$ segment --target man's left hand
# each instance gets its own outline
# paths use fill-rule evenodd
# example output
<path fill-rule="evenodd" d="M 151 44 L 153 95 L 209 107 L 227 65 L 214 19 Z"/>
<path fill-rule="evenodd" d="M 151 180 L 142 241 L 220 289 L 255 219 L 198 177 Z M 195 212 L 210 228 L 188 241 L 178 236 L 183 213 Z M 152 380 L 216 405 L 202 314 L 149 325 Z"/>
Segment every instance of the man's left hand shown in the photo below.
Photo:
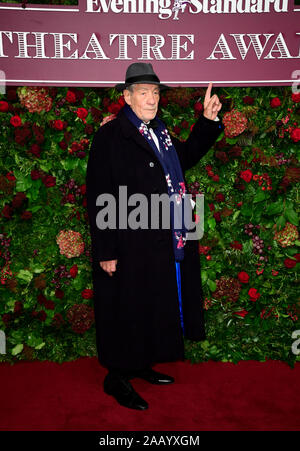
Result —
<path fill-rule="evenodd" d="M 207 88 L 204 100 L 204 110 L 203 114 L 207 119 L 214 120 L 216 117 L 222 106 L 217 95 L 215 94 L 211 97 L 212 84 L 210 81 L 208 88 Z"/>

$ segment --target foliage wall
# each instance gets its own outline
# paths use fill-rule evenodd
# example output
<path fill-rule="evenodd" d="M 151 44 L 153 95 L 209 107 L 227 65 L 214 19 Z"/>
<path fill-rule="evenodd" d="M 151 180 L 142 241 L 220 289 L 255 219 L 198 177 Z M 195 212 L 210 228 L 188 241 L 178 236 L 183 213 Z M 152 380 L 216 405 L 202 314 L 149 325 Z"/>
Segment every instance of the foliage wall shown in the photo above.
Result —
<path fill-rule="evenodd" d="M 205 235 L 199 242 L 199 256 L 201 260 L 207 333 L 207 340 L 197 343 L 186 342 L 186 355 L 193 361 L 212 359 L 226 361 L 280 359 L 292 364 L 298 357 L 291 352 L 292 332 L 300 328 L 299 268 L 300 262 L 298 226 L 299 188 L 300 94 L 293 94 L 290 87 L 265 88 L 214 88 L 223 103 L 221 118 L 226 127 L 219 140 L 198 165 L 186 174 L 191 193 L 205 193 Z M 25 359 L 63 361 L 96 354 L 91 269 L 91 252 L 85 193 L 85 177 L 90 143 L 97 128 L 119 111 L 124 101 L 114 89 L 70 88 L 8 87 L 6 94 L 0 96 L 0 283 L 0 328 L 6 335 L 6 354 L 0 354 L 0 360 L 13 362 Z M 203 108 L 204 90 L 197 88 L 173 88 L 161 97 L 159 113 L 173 135 L 185 140 Z"/>

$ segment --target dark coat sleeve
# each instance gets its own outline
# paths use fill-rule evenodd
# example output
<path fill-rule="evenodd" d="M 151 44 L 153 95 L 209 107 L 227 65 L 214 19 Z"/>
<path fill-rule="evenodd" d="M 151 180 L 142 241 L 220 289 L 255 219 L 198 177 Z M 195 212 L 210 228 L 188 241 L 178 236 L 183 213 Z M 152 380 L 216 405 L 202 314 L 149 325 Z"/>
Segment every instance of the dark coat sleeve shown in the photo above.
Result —
<path fill-rule="evenodd" d="M 109 228 L 102 230 L 97 227 L 96 220 L 100 207 L 96 205 L 96 200 L 99 195 L 105 193 L 112 194 L 116 200 L 115 186 L 112 181 L 112 155 L 110 151 L 109 140 L 106 125 L 99 129 L 94 136 L 91 146 L 89 156 L 86 177 L 86 185 L 87 207 L 91 234 L 93 257 L 98 261 L 104 261 L 117 259 L 117 230 Z"/>
<path fill-rule="evenodd" d="M 201 115 L 195 124 L 189 138 L 184 142 L 182 142 L 176 138 L 172 137 L 172 141 L 176 149 L 181 165 L 183 171 L 185 171 L 196 165 L 201 158 L 205 155 L 214 143 L 218 136 L 223 131 L 224 127 L 221 121 L 215 121 L 208 119 Z"/>

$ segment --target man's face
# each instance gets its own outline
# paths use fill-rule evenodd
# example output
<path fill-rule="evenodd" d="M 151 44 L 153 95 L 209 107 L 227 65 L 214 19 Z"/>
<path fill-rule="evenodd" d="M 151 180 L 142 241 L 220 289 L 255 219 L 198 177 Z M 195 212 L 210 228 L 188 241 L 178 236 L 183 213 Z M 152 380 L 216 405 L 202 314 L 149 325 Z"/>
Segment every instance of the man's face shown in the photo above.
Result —
<path fill-rule="evenodd" d="M 160 94 L 158 86 L 153 84 L 136 84 L 133 88 L 133 92 L 130 92 L 128 89 L 124 90 L 124 98 L 126 102 L 132 109 L 135 113 L 142 121 L 147 122 L 154 118 L 157 112 Z"/>

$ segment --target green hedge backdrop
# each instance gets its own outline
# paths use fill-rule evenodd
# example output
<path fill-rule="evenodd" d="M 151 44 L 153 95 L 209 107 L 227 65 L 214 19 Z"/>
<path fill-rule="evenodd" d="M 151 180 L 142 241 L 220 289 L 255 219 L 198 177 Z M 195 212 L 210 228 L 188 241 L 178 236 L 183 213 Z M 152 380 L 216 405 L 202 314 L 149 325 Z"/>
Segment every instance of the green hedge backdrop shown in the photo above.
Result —
<path fill-rule="evenodd" d="M 226 127 L 220 138 L 199 164 L 186 174 L 191 192 L 205 194 L 205 235 L 199 242 L 199 256 L 202 266 L 202 281 L 205 297 L 207 340 L 198 343 L 186 342 L 186 357 L 196 362 L 211 359 L 225 361 L 280 359 L 292 365 L 299 357 L 292 353 L 292 332 L 300 328 L 299 267 L 300 258 L 298 228 L 299 188 L 300 94 L 293 93 L 290 87 L 214 88 L 223 104 L 221 117 Z M 13 362 L 25 359 L 51 360 L 60 362 L 80 357 L 96 355 L 93 313 L 90 240 L 85 197 L 85 177 L 90 143 L 97 128 L 120 109 L 125 100 L 112 88 L 72 88 L 8 87 L 6 93 L 0 97 L 1 151 L 0 176 L 0 329 L 6 334 L 6 354 L 0 354 L 0 360 Z M 162 95 L 159 113 L 173 135 L 185 140 L 201 111 L 205 90 L 201 88 L 175 88 Z"/>

